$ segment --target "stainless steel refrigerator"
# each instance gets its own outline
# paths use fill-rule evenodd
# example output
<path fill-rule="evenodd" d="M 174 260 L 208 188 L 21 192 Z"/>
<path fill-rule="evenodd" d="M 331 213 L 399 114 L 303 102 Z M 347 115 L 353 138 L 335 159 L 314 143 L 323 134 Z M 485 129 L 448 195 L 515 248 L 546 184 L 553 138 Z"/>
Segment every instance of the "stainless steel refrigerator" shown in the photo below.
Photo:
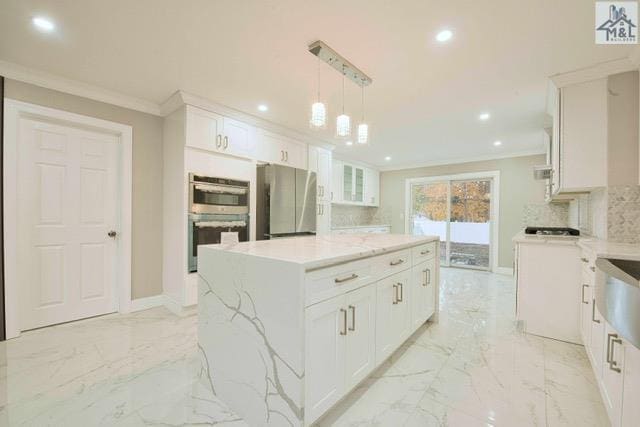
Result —
<path fill-rule="evenodd" d="M 314 235 L 316 230 L 316 173 L 310 171 L 283 166 L 266 164 L 257 166 L 256 222 L 256 240 L 263 240 L 300 235 Z"/>

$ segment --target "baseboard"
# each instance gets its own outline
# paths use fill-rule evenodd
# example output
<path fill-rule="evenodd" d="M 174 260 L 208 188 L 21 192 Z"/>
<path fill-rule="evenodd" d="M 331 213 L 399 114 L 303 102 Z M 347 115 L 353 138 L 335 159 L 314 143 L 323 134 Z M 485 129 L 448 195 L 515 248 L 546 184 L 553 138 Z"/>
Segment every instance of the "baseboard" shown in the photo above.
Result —
<path fill-rule="evenodd" d="M 131 301 L 130 312 L 134 312 L 148 309 L 160 306 L 165 305 L 165 295 L 161 294 L 158 295 L 136 299 Z"/>
<path fill-rule="evenodd" d="M 494 273 L 505 275 L 513 276 L 513 268 L 503 267 L 497 267 L 494 271 Z"/>
<path fill-rule="evenodd" d="M 173 313 L 179 316 L 188 316 L 194 314 L 197 310 L 197 303 L 193 305 L 187 306 L 182 305 L 182 304 L 172 297 L 168 295 L 164 295 L 164 300 L 163 302 L 166 308 Z"/>

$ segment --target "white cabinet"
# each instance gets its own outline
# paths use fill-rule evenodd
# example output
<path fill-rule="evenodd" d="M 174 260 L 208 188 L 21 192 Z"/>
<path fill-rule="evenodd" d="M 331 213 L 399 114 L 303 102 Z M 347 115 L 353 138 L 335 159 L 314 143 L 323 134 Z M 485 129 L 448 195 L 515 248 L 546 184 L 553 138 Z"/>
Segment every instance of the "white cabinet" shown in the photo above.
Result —
<path fill-rule="evenodd" d="M 411 321 L 414 329 L 418 327 L 428 320 L 435 313 L 435 259 L 433 258 L 412 267 L 411 273 L 412 277 L 411 284 Z"/>
<path fill-rule="evenodd" d="M 331 169 L 332 165 L 332 156 L 331 151 L 318 147 L 310 146 L 308 160 L 309 166 L 309 170 L 316 172 L 317 187 L 316 191 L 317 199 L 316 234 L 328 234 L 331 230 L 331 198 L 332 190 L 331 185 L 332 177 L 332 173 Z"/>
<path fill-rule="evenodd" d="M 375 330 L 376 286 L 371 284 L 314 305 L 306 310 L 306 371 L 305 392 L 309 419 L 315 420 L 341 398 L 344 394 L 367 376 L 375 368 Z"/>
<path fill-rule="evenodd" d="M 372 284 L 350 292 L 346 296 L 346 305 L 348 311 L 345 372 L 346 376 L 346 388 L 350 389 L 355 386 L 369 374 L 375 368 L 375 332 L 376 310 L 376 287 Z"/>
<path fill-rule="evenodd" d="M 222 146 L 222 135 L 223 117 L 214 113 L 187 106 L 186 109 L 186 145 L 190 147 L 211 151 L 216 151 Z"/>
<path fill-rule="evenodd" d="M 380 202 L 380 172 L 374 169 L 337 160 L 333 160 L 332 166 L 333 172 L 333 181 L 332 183 L 333 193 L 332 203 L 366 206 L 379 206 Z"/>
<path fill-rule="evenodd" d="M 343 174 L 342 183 L 343 181 L 342 201 L 358 203 L 363 203 L 364 199 L 364 168 L 344 163 L 343 164 Z"/>
<path fill-rule="evenodd" d="M 307 147 L 303 144 L 281 135 L 262 129 L 257 129 L 256 134 L 257 143 L 256 146 L 256 159 L 261 161 L 288 166 L 301 169 L 307 169 Z"/>
<path fill-rule="evenodd" d="M 376 363 L 380 365 L 398 346 L 398 345 L 408 337 L 411 331 L 410 310 L 410 294 L 409 283 L 410 271 L 406 270 L 379 281 L 377 285 L 377 302 L 376 329 Z"/>
<path fill-rule="evenodd" d="M 603 78 L 562 88 L 560 95 L 560 191 L 583 190 L 607 185 L 607 101 L 607 79 Z"/>
<path fill-rule="evenodd" d="M 365 170 L 364 193 L 364 204 L 368 206 L 379 206 L 380 200 L 380 175 L 379 171 L 370 168 L 366 168 Z"/>
<path fill-rule="evenodd" d="M 623 340 L 623 345 L 625 353 L 624 358 L 624 369 L 623 373 L 624 379 L 621 424 L 622 427 L 628 427 L 637 426 L 640 416 L 640 349 L 636 348 L 625 340 Z"/>
<path fill-rule="evenodd" d="M 336 160 L 334 159 L 332 162 L 332 180 L 331 185 L 332 189 L 331 196 L 331 202 L 338 203 L 342 202 L 343 186 L 343 172 L 344 166 L 342 161 Z"/>
<path fill-rule="evenodd" d="M 612 327 L 605 321 L 605 334 L 606 344 L 604 347 L 604 355 L 605 363 L 602 370 L 602 383 L 604 399 L 604 403 L 610 418 L 612 426 L 619 426 L 621 418 L 623 394 L 623 380 L 625 347 L 623 341 Z"/>
<path fill-rule="evenodd" d="M 307 416 L 314 420 L 328 409 L 342 397 L 345 387 L 345 360 L 347 311 L 345 305 L 345 296 L 339 296 L 317 304 L 306 309 L 306 348 L 305 352 L 306 374 L 305 388 Z"/>
<path fill-rule="evenodd" d="M 243 157 L 252 157 L 254 149 L 252 142 L 252 127 L 248 124 L 207 111 L 190 106 L 186 106 L 186 145 L 193 148 L 222 153 Z"/>

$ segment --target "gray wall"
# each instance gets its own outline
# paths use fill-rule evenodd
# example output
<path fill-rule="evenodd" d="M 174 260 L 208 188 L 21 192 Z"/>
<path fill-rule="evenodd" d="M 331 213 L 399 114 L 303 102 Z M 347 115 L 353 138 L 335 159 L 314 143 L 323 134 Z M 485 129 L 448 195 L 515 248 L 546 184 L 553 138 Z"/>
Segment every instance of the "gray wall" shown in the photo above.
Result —
<path fill-rule="evenodd" d="M 513 245 L 510 239 L 521 230 L 523 213 L 525 204 L 544 202 L 544 183 L 533 179 L 532 166 L 546 163 L 544 155 L 520 157 L 436 166 L 385 172 L 381 173 L 381 209 L 390 211 L 392 233 L 404 233 L 405 195 L 405 185 L 406 179 L 411 178 L 499 170 L 500 174 L 499 250 L 498 262 L 500 267 L 513 267 Z"/>
<path fill-rule="evenodd" d="M 132 243 L 132 299 L 162 294 L 162 154 L 162 118 L 155 116 L 67 94 L 12 80 L 5 80 L 5 97 L 44 106 L 129 125 L 133 127 L 133 146 Z"/>

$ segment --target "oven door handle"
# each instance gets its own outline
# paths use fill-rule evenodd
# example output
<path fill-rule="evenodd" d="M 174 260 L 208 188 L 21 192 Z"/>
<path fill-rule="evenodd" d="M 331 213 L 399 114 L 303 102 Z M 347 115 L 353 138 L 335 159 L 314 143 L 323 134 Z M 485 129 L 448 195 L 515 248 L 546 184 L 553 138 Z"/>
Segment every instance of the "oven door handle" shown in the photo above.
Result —
<path fill-rule="evenodd" d="M 193 184 L 195 189 L 201 191 L 212 193 L 228 194 L 239 195 L 244 195 L 248 193 L 248 189 L 243 187 L 223 186 L 219 185 L 199 184 Z"/>

